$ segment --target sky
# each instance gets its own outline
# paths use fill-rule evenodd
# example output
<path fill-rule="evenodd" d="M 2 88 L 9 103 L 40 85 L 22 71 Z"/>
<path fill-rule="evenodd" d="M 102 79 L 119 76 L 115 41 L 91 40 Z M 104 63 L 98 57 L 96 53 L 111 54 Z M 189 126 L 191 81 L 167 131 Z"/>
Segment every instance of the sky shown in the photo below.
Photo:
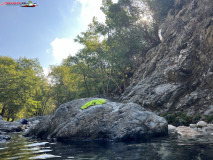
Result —
<path fill-rule="evenodd" d="M 21 7 L 16 5 L 0 5 L 0 56 L 8 56 L 17 59 L 20 57 L 34 58 L 38 58 L 46 74 L 48 73 L 49 67 L 51 65 L 59 65 L 63 59 L 70 55 L 75 55 L 80 48 L 81 50 L 82 46 L 72 40 L 82 32 L 86 31 L 88 24 L 92 22 L 92 18 L 96 16 L 99 22 L 105 22 L 105 17 L 100 9 L 102 0 L 32 0 L 33 3 L 37 3 L 38 6 L 34 7 Z M 0 3 L 2 4 L 5 2 L 29 2 L 22 0 L 1 0 Z M 113 2 L 117 3 L 117 0 L 113 0 Z"/>

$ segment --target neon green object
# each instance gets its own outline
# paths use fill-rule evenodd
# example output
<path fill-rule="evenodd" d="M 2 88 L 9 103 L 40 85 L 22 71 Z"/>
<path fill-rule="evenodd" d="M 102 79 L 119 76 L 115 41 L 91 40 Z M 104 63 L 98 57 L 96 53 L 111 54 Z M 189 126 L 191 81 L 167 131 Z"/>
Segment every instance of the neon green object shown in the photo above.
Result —
<path fill-rule="evenodd" d="M 106 102 L 106 100 L 102 99 L 96 99 L 98 100 L 93 100 L 89 102 L 88 102 L 80 108 L 82 109 L 82 110 L 87 108 L 91 106 L 103 104 L 107 103 Z"/>

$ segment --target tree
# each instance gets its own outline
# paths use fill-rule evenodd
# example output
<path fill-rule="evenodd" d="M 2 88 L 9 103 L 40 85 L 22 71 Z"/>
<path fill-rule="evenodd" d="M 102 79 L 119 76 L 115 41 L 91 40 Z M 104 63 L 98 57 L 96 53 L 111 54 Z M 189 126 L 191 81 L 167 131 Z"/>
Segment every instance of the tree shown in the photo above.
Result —
<path fill-rule="evenodd" d="M 23 116 L 27 117 L 32 116 L 40 115 L 44 114 L 45 107 L 46 109 L 47 102 L 46 98 L 48 97 L 46 93 L 48 86 L 47 80 L 43 77 L 43 71 L 37 59 L 18 58 L 20 59 L 16 60 L 9 57 L 0 57 L 0 103 L 2 104 L 1 113 L 2 117 L 7 117 L 7 120 L 12 120 L 12 121 L 16 118 L 20 118 Z"/>

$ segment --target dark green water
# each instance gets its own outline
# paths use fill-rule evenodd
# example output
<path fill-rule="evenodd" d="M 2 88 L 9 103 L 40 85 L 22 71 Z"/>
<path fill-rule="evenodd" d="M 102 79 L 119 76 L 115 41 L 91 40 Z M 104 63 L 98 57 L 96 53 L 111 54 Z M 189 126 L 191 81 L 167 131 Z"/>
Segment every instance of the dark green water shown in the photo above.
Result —
<path fill-rule="evenodd" d="M 188 140 L 180 140 L 167 138 L 159 139 L 155 139 L 148 142 L 132 143 L 98 142 L 94 143 L 88 142 L 68 142 L 64 143 L 58 142 L 51 142 L 38 140 L 34 140 L 24 137 L 19 134 L 12 134 L 12 138 L 9 142 L 5 143 L 0 143 L 0 160 L 18 159 L 22 160 L 35 159 L 74 160 L 161 160 L 159 159 L 166 160 L 213 160 L 213 137 L 203 138 L 199 138 Z"/>

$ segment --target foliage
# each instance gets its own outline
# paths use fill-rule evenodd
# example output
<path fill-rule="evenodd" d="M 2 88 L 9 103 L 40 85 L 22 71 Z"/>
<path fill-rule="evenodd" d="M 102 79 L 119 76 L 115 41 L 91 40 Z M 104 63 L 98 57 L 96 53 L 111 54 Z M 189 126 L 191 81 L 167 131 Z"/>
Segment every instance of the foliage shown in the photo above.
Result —
<path fill-rule="evenodd" d="M 45 114 L 48 106 L 47 105 L 49 100 L 48 96 L 48 85 L 47 81 L 44 77 L 42 72 L 43 72 L 42 68 L 39 63 L 37 59 L 18 58 L 20 59 L 16 60 L 9 57 L 4 57 L 0 56 L 0 94 L 1 112 L 0 112 L 3 117 L 7 117 L 7 120 L 12 120 L 23 117 L 23 116 L 27 117 L 41 115 Z M 54 108 L 53 106 L 50 107 Z"/>
<path fill-rule="evenodd" d="M 88 101 L 87 103 L 80 108 L 83 110 L 91 106 L 103 104 L 107 103 L 106 102 L 106 100 L 104 99 L 96 99 L 98 100 L 93 100 L 89 102 Z"/>
<path fill-rule="evenodd" d="M 185 113 L 179 112 L 171 113 L 169 112 L 162 115 L 166 120 L 167 120 L 169 124 L 172 124 L 176 126 L 185 125 L 189 125 L 192 121 L 191 117 L 187 116 Z"/>
<path fill-rule="evenodd" d="M 206 115 L 205 118 L 207 122 L 208 123 L 212 123 L 213 121 L 213 115 Z"/>

